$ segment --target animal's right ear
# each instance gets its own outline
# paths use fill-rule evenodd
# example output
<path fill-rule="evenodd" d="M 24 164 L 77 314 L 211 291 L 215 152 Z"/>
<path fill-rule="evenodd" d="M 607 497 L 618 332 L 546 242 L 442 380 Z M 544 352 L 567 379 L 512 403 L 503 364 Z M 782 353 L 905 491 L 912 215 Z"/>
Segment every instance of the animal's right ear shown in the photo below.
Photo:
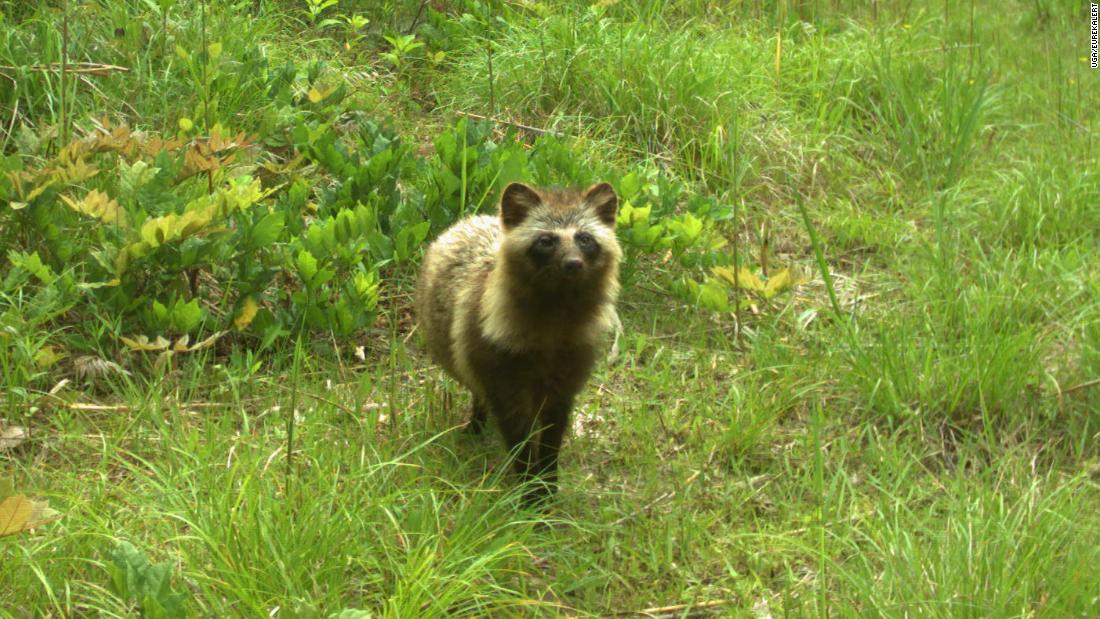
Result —
<path fill-rule="evenodd" d="M 541 204 L 541 198 L 535 190 L 522 183 L 514 182 L 506 186 L 501 196 L 500 214 L 502 223 L 505 230 L 513 228 L 523 222 L 531 210 Z"/>

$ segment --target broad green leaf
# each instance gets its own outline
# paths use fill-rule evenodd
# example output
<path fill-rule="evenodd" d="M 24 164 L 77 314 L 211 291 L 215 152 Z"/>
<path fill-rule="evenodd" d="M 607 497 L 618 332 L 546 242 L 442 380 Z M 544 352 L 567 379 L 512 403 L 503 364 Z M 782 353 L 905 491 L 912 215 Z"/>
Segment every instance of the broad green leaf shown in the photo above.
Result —
<path fill-rule="evenodd" d="M 153 312 L 155 317 L 160 324 L 167 327 L 168 315 L 168 308 L 163 304 L 155 300 L 153 302 Z"/>
<path fill-rule="evenodd" d="M 122 597 L 137 603 L 141 611 L 141 616 L 153 619 L 182 619 L 189 616 L 185 594 L 172 592 L 171 585 L 172 568 L 170 563 L 151 564 L 144 554 L 128 542 L 120 541 L 111 556 L 112 562 L 108 568 L 111 574 L 111 581 L 116 593 Z"/>
<path fill-rule="evenodd" d="M 189 332 L 194 330 L 202 321 L 204 310 L 199 306 L 198 299 L 193 299 L 187 303 L 176 303 L 171 310 L 171 315 L 172 323 L 179 332 Z"/>
<path fill-rule="evenodd" d="M 285 214 L 279 210 L 268 214 L 261 218 L 253 228 L 250 238 L 250 245 L 254 248 L 263 248 L 273 244 L 279 237 L 285 225 Z"/>
<path fill-rule="evenodd" d="M 336 273 L 333 269 L 323 268 L 318 271 L 310 284 L 314 287 L 320 287 L 335 277 Z"/>
<path fill-rule="evenodd" d="M 318 261 L 308 250 L 304 249 L 299 252 L 297 259 L 297 266 L 299 274 L 305 283 L 309 285 L 317 274 L 318 268 Z"/>
<path fill-rule="evenodd" d="M 48 266 L 44 264 L 36 251 L 26 254 L 14 251 L 9 252 L 8 257 L 13 266 L 19 267 L 25 270 L 34 276 L 42 283 L 49 286 L 57 280 L 57 276 Z"/>

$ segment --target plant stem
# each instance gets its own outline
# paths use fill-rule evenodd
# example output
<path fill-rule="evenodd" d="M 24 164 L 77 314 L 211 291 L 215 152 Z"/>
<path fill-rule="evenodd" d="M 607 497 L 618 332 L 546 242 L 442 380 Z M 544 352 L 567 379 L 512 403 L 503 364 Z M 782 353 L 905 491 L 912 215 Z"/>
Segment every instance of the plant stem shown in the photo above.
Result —
<path fill-rule="evenodd" d="M 61 126 L 61 135 L 60 144 L 64 145 L 68 143 L 69 139 L 66 84 L 67 72 L 67 52 L 69 35 L 68 18 L 68 11 L 69 5 L 68 0 L 64 0 L 63 6 L 62 23 L 61 71 L 60 76 L 60 104 Z"/>

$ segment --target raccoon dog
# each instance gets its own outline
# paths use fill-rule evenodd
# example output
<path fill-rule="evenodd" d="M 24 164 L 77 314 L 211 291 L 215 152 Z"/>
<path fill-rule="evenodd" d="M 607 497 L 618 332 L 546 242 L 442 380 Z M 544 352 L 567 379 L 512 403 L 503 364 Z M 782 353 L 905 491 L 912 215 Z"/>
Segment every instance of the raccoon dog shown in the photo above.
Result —
<path fill-rule="evenodd" d="M 617 322 L 614 306 L 618 291 L 618 271 L 621 252 L 614 231 L 618 199 L 611 185 L 602 182 L 585 190 L 539 189 L 513 182 L 502 192 L 499 217 L 480 215 L 458 221 L 430 246 L 421 268 L 416 301 L 418 319 L 433 359 L 472 393 L 473 409 L 469 430 L 480 433 L 489 414 L 496 420 L 509 448 L 516 452 L 515 467 L 524 480 L 539 476 L 545 484 L 533 486 L 526 500 L 534 501 L 557 490 L 558 453 L 575 398 L 592 372 L 599 336 Z"/>

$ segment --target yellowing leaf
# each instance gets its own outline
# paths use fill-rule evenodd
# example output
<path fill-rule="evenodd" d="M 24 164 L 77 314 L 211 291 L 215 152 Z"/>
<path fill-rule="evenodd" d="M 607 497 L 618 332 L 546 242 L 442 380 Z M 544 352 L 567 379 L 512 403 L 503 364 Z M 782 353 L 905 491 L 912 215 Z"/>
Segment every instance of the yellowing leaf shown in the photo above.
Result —
<path fill-rule="evenodd" d="M 22 495 L 12 495 L 0 502 L 0 537 L 22 532 L 29 521 L 34 510 L 32 502 Z"/>
<path fill-rule="evenodd" d="M 185 117 L 181 117 L 178 122 L 178 125 L 181 130 L 185 132 L 190 132 L 193 127 L 193 121 L 189 118 Z"/>
<path fill-rule="evenodd" d="M 731 267 L 713 267 L 712 272 L 717 276 L 731 285 L 741 289 L 762 292 L 765 288 L 765 284 L 754 274 L 745 267 L 741 266 L 736 275 Z"/>
<path fill-rule="evenodd" d="M 212 220 L 215 214 L 215 206 L 208 206 L 186 211 L 178 222 L 179 235 L 183 237 L 188 237 L 198 232 L 208 225 Z"/>
<path fill-rule="evenodd" d="M 208 156 L 203 154 L 204 147 L 196 144 L 187 150 L 184 157 L 184 171 L 185 175 L 192 175 L 202 172 L 214 171 L 223 167 L 223 161 L 216 156 Z"/>
<path fill-rule="evenodd" d="M 95 152 L 111 151 L 127 154 L 132 152 L 136 144 L 134 137 L 130 129 L 125 126 L 119 126 L 110 129 L 109 133 L 102 132 L 97 134 L 95 138 Z M 109 123 L 105 123 L 104 130 L 110 128 Z"/>
<path fill-rule="evenodd" d="M 13 485 L 9 479 L 0 479 L 0 537 L 19 533 L 41 525 L 56 519 L 61 515 L 49 508 L 47 503 L 43 501 L 30 499 L 21 494 L 14 494 Z"/>
<path fill-rule="evenodd" d="M 57 178 L 51 177 L 44 179 L 40 184 L 36 184 L 25 196 L 23 201 L 28 203 L 33 201 L 43 193 L 47 189 L 56 182 Z M 20 188 L 19 184 L 16 188 Z"/>
<path fill-rule="evenodd" d="M 76 211 L 96 218 L 108 223 L 116 223 L 123 218 L 124 212 L 116 200 L 97 190 L 91 190 L 83 199 L 78 202 L 64 195 L 61 196 L 62 200 L 71 208 Z"/>
<path fill-rule="evenodd" d="M 782 33 L 782 29 L 777 32 L 775 56 L 775 67 L 776 79 L 778 80 L 780 76 L 781 68 Z"/>
<path fill-rule="evenodd" d="M 774 275 L 769 279 L 763 292 L 763 296 L 767 299 L 772 298 L 778 294 L 787 290 L 792 289 L 808 281 L 805 277 L 798 275 L 796 271 L 793 275 L 790 269 L 784 269 Z"/>
<path fill-rule="evenodd" d="M 43 369 L 47 369 L 55 364 L 59 361 L 67 356 L 64 351 L 58 352 L 53 345 L 46 345 L 39 349 L 33 358 L 36 366 Z"/>
<path fill-rule="evenodd" d="M 319 103 L 330 96 L 336 89 L 335 85 L 327 88 L 319 88 L 315 86 L 310 89 L 308 96 L 309 100 L 313 103 Z"/>
<path fill-rule="evenodd" d="M 120 336 L 120 340 L 129 348 L 134 351 L 160 351 L 167 350 L 170 344 L 170 342 L 159 335 L 155 341 L 150 341 L 148 337 L 144 335 L 140 335 L 133 339 L 124 336 Z"/>
<path fill-rule="evenodd" d="M 173 351 L 178 352 L 184 352 L 188 351 L 189 340 L 190 338 L 189 334 L 183 334 L 175 343 L 172 348 Z"/>
<path fill-rule="evenodd" d="M 154 248 L 158 247 L 178 236 L 178 219 L 175 213 L 163 216 L 149 219 L 143 225 L 140 231 L 140 236 L 150 248 Z"/>
<path fill-rule="evenodd" d="M 257 314 L 258 306 L 252 297 L 248 295 L 245 299 L 238 315 L 234 321 L 234 325 L 238 331 L 242 331 L 250 324 Z"/>
<path fill-rule="evenodd" d="M 219 58 L 222 52 L 223 46 L 221 42 L 213 42 L 208 45 L 208 51 L 210 58 L 215 60 Z"/>
<path fill-rule="evenodd" d="M 225 335 L 226 331 L 220 331 L 211 335 L 190 347 L 190 351 L 196 351 L 202 349 L 211 347 L 219 338 Z"/>
<path fill-rule="evenodd" d="M 169 350 L 165 350 L 158 355 L 154 363 L 154 369 L 158 371 L 164 370 L 169 364 L 174 353 Z"/>
<path fill-rule="evenodd" d="M 70 163 L 57 169 L 58 178 L 63 182 L 70 184 L 78 183 L 90 178 L 98 173 L 99 169 L 93 166 L 88 165 L 84 159 L 76 159 Z"/>
<path fill-rule="evenodd" d="M 78 288 L 86 290 L 96 289 L 104 287 L 118 287 L 121 283 L 120 278 L 115 278 L 104 282 L 82 282 L 77 284 Z M 118 254 L 121 255 L 125 255 L 125 252 Z"/>
<path fill-rule="evenodd" d="M 784 269 L 769 278 L 763 291 L 763 296 L 767 299 L 773 298 L 774 296 L 790 287 L 791 281 L 790 273 L 789 269 Z"/>

